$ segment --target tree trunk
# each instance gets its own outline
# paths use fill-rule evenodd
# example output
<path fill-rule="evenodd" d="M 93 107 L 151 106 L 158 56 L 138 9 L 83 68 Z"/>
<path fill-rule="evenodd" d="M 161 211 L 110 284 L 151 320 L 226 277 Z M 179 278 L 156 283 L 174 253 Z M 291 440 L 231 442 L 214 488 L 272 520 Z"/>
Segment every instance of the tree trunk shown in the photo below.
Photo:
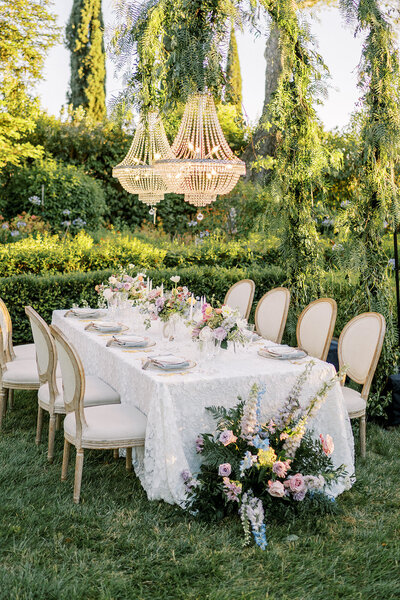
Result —
<path fill-rule="evenodd" d="M 264 169 L 257 172 L 251 168 L 251 163 L 261 157 L 274 156 L 276 143 L 276 135 L 273 128 L 266 128 L 269 121 L 269 113 L 268 106 L 277 87 L 282 70 L 282 58 L 280 46 L 280 38 L 279 29 L 276 24 L 271 23 L 270 34 L 266 42 L 265 55 L 266 61 L 265 84 L 265 95 L 262 115 L 249 144 L 245 150 L 242 157 L 247 165 L 247 179 L 257 182 L 265 182 L 270 172 Z"/>

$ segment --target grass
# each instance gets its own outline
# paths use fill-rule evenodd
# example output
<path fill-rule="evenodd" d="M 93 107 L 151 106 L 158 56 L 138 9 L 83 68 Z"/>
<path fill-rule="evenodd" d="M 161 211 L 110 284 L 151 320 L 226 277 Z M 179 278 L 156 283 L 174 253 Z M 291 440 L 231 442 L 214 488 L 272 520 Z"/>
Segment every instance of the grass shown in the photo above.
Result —
<path fill-rule="evenodd" d="M 0 435 L 0 600 L 7 600 L 262 600 L 336 600 L 343 599 L 399 600 L 400 545 L 400 431 L 386 431 L 368 423 L 367 459 L 357 458 L 357 484 L 338 499 L 339 514 L 322 517 L 309 516 L 282 524 L 268 524 L 269 547 L 264 553 L 255 547 L 243 548 L 240 521 L 224 521 L 214 524 L 196 521 L 178 508 L 162 503 L 148 501 L 135 476 L 126 472 L 123 460 L 114 461 L 110 452 L 86 452 L 81 505 L 72 504 L 73 469 L 74 455 L 71 460 L 69 479 L 65 484 L 60 481 L 62 434 L 57 434 L 55 462 L 51 465 L 47 464 L 45 443 L 37 449 L 34 443 L 35 393 L 16 392 L 15 409 L 7 415 L 4 430 Z M 299 536 L 296 542 L 286 542 L 287 535 Z"/>

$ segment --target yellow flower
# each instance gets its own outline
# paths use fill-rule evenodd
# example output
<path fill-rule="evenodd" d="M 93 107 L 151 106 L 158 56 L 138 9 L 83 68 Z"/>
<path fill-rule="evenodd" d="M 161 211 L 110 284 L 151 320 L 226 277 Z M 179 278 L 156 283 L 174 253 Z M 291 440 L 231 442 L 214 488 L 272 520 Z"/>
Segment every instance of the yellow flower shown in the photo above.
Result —
<path fill-rule="evenodd" d="M 213 308 L 210 306 L 209 306 L 204 310 L 206 311 L 204 311 L 207 316 L 211 315 L 213 311 Z"/>
<path fill-rule="evenodd" d="M 277 461 L 277 456 L 273 448 L 269 447 L 267 450 L 260 449 L 258 452 L 258 461 L 260 465 L 261 466 L 272 467 L 273 463 Z"/>

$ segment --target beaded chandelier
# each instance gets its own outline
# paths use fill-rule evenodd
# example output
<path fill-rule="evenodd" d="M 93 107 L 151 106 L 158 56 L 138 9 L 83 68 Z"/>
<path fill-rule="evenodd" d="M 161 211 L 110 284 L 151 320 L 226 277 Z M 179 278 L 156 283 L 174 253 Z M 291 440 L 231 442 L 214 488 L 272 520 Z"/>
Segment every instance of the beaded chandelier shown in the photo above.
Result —
<path fill-rule="evenodd" d="M 235 186 L 240 176 L 245 174 L 246 170 L 245 163 L 235 156 L 225 138 L 220 125 L 212 96 L 207 92 L 192 94 L 187 103 L 179 130 L 171 149 L 174 156 L 168 156 L 157 159 L 155 165 L 156 171 L 166 183 L 169 190 L 178 194 L 184 194 L 184 200 L 195 206 L 205 206 L 216 200 L 217 195 L 229 193 Z"/>
<path fill-rule="evenodd" d="M 140 201 L 152 207 L 150 213 L 155 216 L 155 205 L 163 199 L 168 190 L 163 179 L 155 170 L 153 164 L 155 160 L 171 156 L 171 151 L 161 119 L 157 112 L 151 112 L 147 116 L 142 116 L 135 132 L 131 146 L 124 160 L 113 169 L 113 176 L 117 178 L 125 190 L 133 194 L 137 194 Z"/>

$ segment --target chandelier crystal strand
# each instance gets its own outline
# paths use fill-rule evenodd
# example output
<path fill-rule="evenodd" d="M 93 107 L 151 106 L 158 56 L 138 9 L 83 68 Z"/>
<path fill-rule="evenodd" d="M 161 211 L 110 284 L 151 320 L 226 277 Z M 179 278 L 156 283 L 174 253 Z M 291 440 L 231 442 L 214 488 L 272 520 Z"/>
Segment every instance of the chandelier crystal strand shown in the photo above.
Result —
<path fill-rule="evenodd" d="M 164 194 L 169 191 L 162 177 L 154 169 L 154 160 L 173 156 L 167 139 L 162 121 L 157 112 L 152 112 L 145 116 L 141 117 L 130 148 L 124 160 L 113 169 L 113 176 L 119 180 L 124 189 L 130 193 L 138 195 L 139 201 L 150 206 L 155 223 L 156 213 L 155 205 L 164 198 Z"/>
<path fill-rule="evenodd" d="M 178 133 L 171 148 L 173 156 L 156 160 L 155 169 L 165 181 L 170 191 L 180 194 L 184 194 L 185 201 L 198 207 L 207 205 L 216 200 L 217 195 L 229 193 L 235 186 L 240 176 L 245 174 L 246 170 L 245 163 L 238 158 L 232 151 L 227 142 L 221 128 L 212 96 L 207 92 L 193 94 L 188 100 Z"/>

